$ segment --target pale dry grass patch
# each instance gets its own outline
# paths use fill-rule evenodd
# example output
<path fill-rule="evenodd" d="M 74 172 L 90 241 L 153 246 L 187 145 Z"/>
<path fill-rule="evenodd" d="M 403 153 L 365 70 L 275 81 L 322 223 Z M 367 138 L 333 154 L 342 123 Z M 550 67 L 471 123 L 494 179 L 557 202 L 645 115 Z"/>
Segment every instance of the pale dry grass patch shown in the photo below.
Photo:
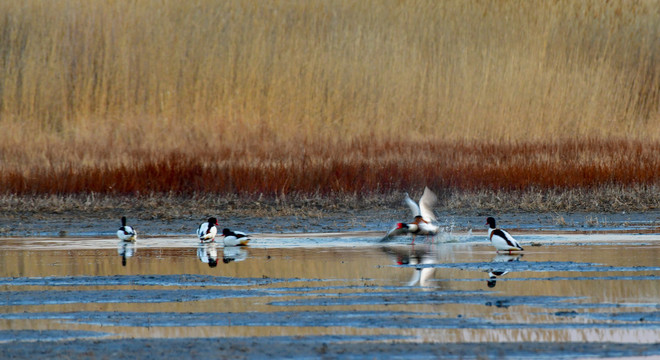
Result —
<path fill-rule="evenodd" d="M 220 215 L 226 218 L 242 219 L 287 217 L 310 220 L 338 217 L 348 220 L 358 214 L 367 214 L 376 218 L 381 214 L 389 214 L 393 211 L 405 212 L 404 193 L 395 191 L 387 194 L 373 194 L 365 196 L 289 194 L 285 199 L 250 195 L 238 196 L 231 194 L 220 196 L 199 195 L 187 196 L 168 194 L 154 194 L 134 196 L 124 196 L 96 194 L 63 196 L 59 195 L 39 196 L 0 195 L 0 210 L 4 219 L 36 220 L 58 218 L 93 218 L 114 219 L 124 215 L 145 220 L 196 222 L 213 215 Z M 454 215 L 479 215 L 513 213 L 552 213 L 555 225 L 567 225 L 563 214 L 585 213 L 584 225 L 593 226 L 607 222 L 606 214 L 643 212 L 660 210 L 660 187 L 637 186 L 625 189 L 617 186 L 605 186 L 596 188 L 563 191 L 543 190 L 513 191 L 449 190 L 440 193 L 440 201 L 435 209 L 438 213 Z M 625 193 L 626 202 L 617 201 L 617 194 Z M 418 198 L 420 191 L 410 193 L 413 198 Z"/>

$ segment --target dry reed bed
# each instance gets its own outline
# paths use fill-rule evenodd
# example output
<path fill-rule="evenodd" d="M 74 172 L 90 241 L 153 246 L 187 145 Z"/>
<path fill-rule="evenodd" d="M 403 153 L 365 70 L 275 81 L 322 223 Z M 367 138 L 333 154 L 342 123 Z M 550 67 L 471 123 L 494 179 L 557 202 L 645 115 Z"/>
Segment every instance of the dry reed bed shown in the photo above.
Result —
<path fill-rule="evenodd" d="M 249 0 L 207 1 L 149 0 L 139 1 L 27 0 L 0 2 L 0 123 L 4 129 L 0 143 L 32 143 L 27 161 L 39 161 L 57 142 L 98 141 L 99 132 L 117 147 L 115 158 L 137 146 L 177 150 L 205 138 L 214 128 L 231 135 L 227 141 L 244 141 L 257 137 L 284 143 L 298 137 L 314 141 L 333 136 L 347 139 L 370 137 L 385 139 L 404 135 L 419 138 L 478 139 L 488 141 L 545 140 L 549 137 L 612 136 L 660 139 L 660 17 L 658 0 L 604 2 L 599 0 L 529 1 L 370 1 L 335 0 L 325 1 Z"/>

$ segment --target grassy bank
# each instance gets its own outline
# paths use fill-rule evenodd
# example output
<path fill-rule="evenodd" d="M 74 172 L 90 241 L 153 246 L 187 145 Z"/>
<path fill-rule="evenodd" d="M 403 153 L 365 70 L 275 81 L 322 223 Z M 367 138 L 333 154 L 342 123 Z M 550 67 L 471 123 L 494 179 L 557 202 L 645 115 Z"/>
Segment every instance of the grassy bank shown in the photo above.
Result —
<path fill-rule="evenodd" d="M 82 219 L 118 219 L 123 215 L 144 220 L 153 220 L 166 222 L 188 220 L 198 222 L 211 215 L 218 215 L 225 219 L 244 219 L 290 217 L 303 221 L 307 219 L 321 219 L 334 216 L 349 220 L 356 216 L 390 219 L 408 212 L 403 200 L 405 194 L 396 192 L 382 195 L 335 194 L 328 196 L 301 194 L 282 195 L 274 198 L 250 195 L 242 196 L 233 195 L 213 196 L 205 195 L 179 196 L 171 194 L 155 194 L 135 196 L 123 196 L 96 194 L 27 196 L 9 195 L 0 196 L 0 210 L 3 220 L 20 219 L 16 224 L 39 222 L 43 220 Z M 458 191 L 441 193 L 439 205 L 434 210 L 442 215 L 442 221 L 453 215 L 482 216 L 509 213 L 555 213 L 559 214 L 582 213 L 636 213 L 660 210 L 660 188 L 656 186 L 640 186 L 624 188 L 612 186 L 582 190 L 556 191 L 552 190 L 504 191 Z M 422 194 L 420 190 L 409 194 L 416 199 Z"/>

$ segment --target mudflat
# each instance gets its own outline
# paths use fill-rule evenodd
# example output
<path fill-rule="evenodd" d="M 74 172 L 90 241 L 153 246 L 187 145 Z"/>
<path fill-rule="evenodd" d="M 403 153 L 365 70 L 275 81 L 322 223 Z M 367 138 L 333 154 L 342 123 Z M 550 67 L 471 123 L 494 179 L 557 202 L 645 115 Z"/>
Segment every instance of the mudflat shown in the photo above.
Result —
<path fill-rule="evenodd" d="M 513 358 L 660 357 L 660 315 L 658 304 L 660 297 L 660 239 L 657 214 L 559 214 L 523 213 L 501 214 L 497 220 L 511 231 L 526 249 L 521 253 L 497 254 L 488 242 L 482 216 L 439 214 L 442 232 L 434 238 L 418 237 L 413 245 L 407 236 L 380 243 L 383 234 L 407 212 L 329 211 L 318 217 L 296 215 L 224 218 L 224 225 L 254 234 L 248 247 L 224 247 L 221 241 L 201 245 L 193 234 L 198 219 L 133 219 L 140 234 L 136 243 L 122 243 L 113 235 L 119 219 L 101 219 L 94 213 L 84 216 L 53 214 L 26 218 L 18 225 L 6 217 L 2 221 L 5 235 L 0 241 L 0 256 L 3 266 L 0 275 L 0 349 L 6 358 L 158 358 L 210 356 L 248 358 L 403 358 Z"/>

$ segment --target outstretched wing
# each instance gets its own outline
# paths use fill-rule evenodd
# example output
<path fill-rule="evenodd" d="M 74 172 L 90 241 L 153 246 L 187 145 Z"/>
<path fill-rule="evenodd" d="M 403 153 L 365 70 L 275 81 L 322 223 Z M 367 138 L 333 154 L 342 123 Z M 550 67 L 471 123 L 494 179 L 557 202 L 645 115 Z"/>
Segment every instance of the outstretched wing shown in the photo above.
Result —
<path fill-rule="evenodd" d="M 435 193 L 427 187 L 425 187 L 423 194 L 420 200 L 418 208 L 423 219 L 429 222 L 436 220 L 436 216 L 433 212 L 433 209 L 437 203 L 438 199 Z"/>
<path fill-rule="evenodd" d="M 384 242 L 389 241 L 390 238 L 396 236 L 406 235 L 408 233 L 408 229 L 405 227 L 397 227 L 399 226 L 392 228 L 380 241 L 380 242 Z"/>
<path fill-rule="evenodd" d="M 409 197 L 408 193 L 406 193 L 405 196 L 405 203 L 410 207 L 412 214 L 413 218 L 422 214 L 420 208 L 416 202 Z"/>

